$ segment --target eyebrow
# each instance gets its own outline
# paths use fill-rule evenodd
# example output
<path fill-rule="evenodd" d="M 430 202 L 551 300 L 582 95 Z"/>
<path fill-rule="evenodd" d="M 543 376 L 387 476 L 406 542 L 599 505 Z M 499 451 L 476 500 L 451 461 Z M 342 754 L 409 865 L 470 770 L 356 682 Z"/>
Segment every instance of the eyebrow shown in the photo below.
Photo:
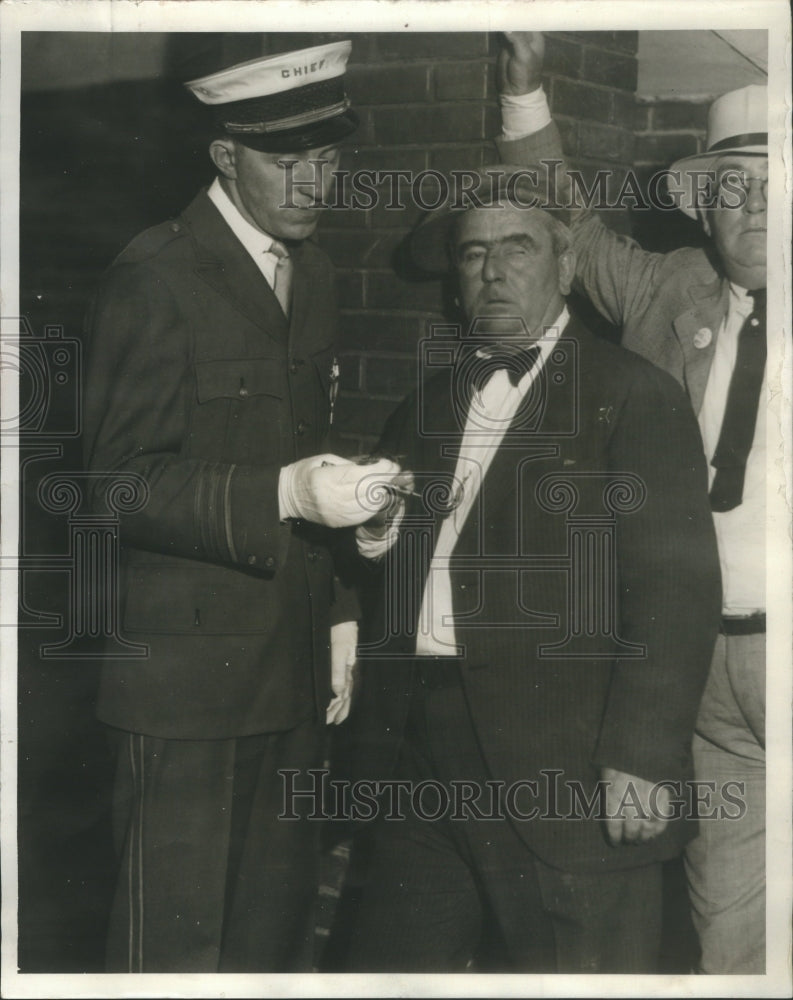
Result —
<path fill-rule="evenodd" d="M 496 240 L 475 239 L 466 241 L 457 246 L 457 253 L 460 254 L 466 250 L 475 247 L 483 247 L 489 249 L 495 246 L 505 243 L 516 243 L 527 246 L 534 249 L 538 248 L 538 243 L 529 233 L 517 232 L 504 235 Z"/>
<path fill-rule="evenodd" d="M 727 161 L 722 163 L 717 163 L 717 172 L 720 173 L 727 170 L 744 173 L 751 169 L 750 165 L 734 161 Z M 757 160 L 767 162 L 767 158 L 758 155 Z"/>

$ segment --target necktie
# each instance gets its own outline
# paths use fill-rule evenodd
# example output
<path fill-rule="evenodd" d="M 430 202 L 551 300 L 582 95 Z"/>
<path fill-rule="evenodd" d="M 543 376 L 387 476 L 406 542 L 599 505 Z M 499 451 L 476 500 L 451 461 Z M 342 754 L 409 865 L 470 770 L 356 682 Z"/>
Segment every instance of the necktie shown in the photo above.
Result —
<path fill-rule="evenodd" d="M 470 375 L 472 388 L 479 393 L 494 373 L 499 370 L 505 370 L 512 385 L 516 387 L 526 373 L 530 371 L 537 361 L 540 352 L 539 347 L 535 346 L 527 349 L 519 349 L 500 345 L 496 347 L 484 349 L 477 352 L 476 363 L 470 367 Z"/>
<path fill-rule="evenodd" d="M 290 314 L 293 265 L 292 260 L 285 246 L 277 241 L 273 241 L 269 251 L 278 258 L 274 276 L 273 290 L 286 317 Z"/>
<path fill-rule="evenodd" d="M 753 439 L 766 360 L 766 289 L 761 289 L 750 293 L 754 301 L 752 312 L 746 318 L 739 334 L 736 362 L 730 382 L 725 411 L 718 443 L 711 462 L 716 471 L 710 492 L 711 508 L 719 513 L 731 510 L 741 504 L 746 464 Z"/>

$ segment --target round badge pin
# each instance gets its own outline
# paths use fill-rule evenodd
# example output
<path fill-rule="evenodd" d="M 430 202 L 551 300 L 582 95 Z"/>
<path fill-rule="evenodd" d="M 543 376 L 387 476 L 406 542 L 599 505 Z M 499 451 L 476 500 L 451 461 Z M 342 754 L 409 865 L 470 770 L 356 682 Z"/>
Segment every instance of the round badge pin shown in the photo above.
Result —
<path fill-rule="evenodd" d="M 693 340 L 694 346 L 699 349 L 705 348 L 712 342 L 712 332 L 710 328 L 706 327 L 701 327 L 696 333 Z"/>

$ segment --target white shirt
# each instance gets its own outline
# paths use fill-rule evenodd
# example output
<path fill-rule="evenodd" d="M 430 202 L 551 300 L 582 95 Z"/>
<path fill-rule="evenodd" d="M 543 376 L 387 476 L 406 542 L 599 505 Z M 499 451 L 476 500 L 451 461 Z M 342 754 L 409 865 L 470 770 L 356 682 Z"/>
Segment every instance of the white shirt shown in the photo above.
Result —
<path fill-rule="evenodd" d="M 234 234 L 252 258 L 272 289 L 274 288 L 275 270 L 280 258 L 271 249 L 274 241 L 272 237 L 258 229 L 246 220 L 231 200 L 216 177 L 208 190 L 208 196 L 220 213 Z"/>
<path fill-rule="evenodd" d="M 742 502 L 732 511 L 713 513 L 721 566 L 723 594 L 723 613 L 727 615 L 745 615 L 765 608 L 765 555 L 766 415 L 764 403 L 766 396 L 766 378 L 764 374 L 753 441 L 747 461 Z M 719 330 L 699 419 L 705 454 L 709 463 L 715 453 L 724 417 L 729 386 L 736 360 L 739 334 L 745 319 L 752 310 L 752 300 L 745 289 L 731 283 L 727 316 Z M 713 481 L 716 469 L 709 465 L 709 487 Z"/>
<path fill-rule="evenodd" d="M 452 556 L 464 524 L 479 496 L 483 479 L 519 407 L 545 363 L 554 345 L 570 319 L 566 306 L 555 322 L 536 343 L 541 352 L 533 367 L 513 386 L 505 369 L 495 371 L 479 393 L 474 394 L 468 414 L 455 469 L 453 486 L 459 490 L 459 503 L 450 515 L 444 519 L 436 543 L 423 595 L 417 631 L 416 656 L 459 656 L 454 627 L 450 569 Z M 398 533 L 398 520 L 383 538 L 375 536 L 362 526 L 356 533 L 359 551 L 367 558 L 377 558 L 383 555 L 394 542 Z"/>

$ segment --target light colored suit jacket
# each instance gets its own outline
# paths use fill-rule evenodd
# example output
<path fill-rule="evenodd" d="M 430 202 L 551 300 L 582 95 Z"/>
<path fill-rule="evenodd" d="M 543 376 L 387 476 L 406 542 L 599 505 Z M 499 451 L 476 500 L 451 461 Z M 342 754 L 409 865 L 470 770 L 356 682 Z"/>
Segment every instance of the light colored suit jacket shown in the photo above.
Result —
<path fill-rule="evenodd" d="M 577 257 L 576 286 L 610 322 L 622 329 L 622 345 L 640 354 L 672 375 L 685 389 L 696 413 L 700 410 L 720 328 L 727 311 L 729 285 L 704 250 L 687 248 L 664 254 L 646 252 L 632 239 L 613 232 L 592 212 L 580 210 L 572 214 L 571 225 Z M 536 133 L 512 142 L 496 140 L 503 161 L 534 168 L 544 160 L 563 160 L 561 142 L 556 125 L 552 123 Z"/>

